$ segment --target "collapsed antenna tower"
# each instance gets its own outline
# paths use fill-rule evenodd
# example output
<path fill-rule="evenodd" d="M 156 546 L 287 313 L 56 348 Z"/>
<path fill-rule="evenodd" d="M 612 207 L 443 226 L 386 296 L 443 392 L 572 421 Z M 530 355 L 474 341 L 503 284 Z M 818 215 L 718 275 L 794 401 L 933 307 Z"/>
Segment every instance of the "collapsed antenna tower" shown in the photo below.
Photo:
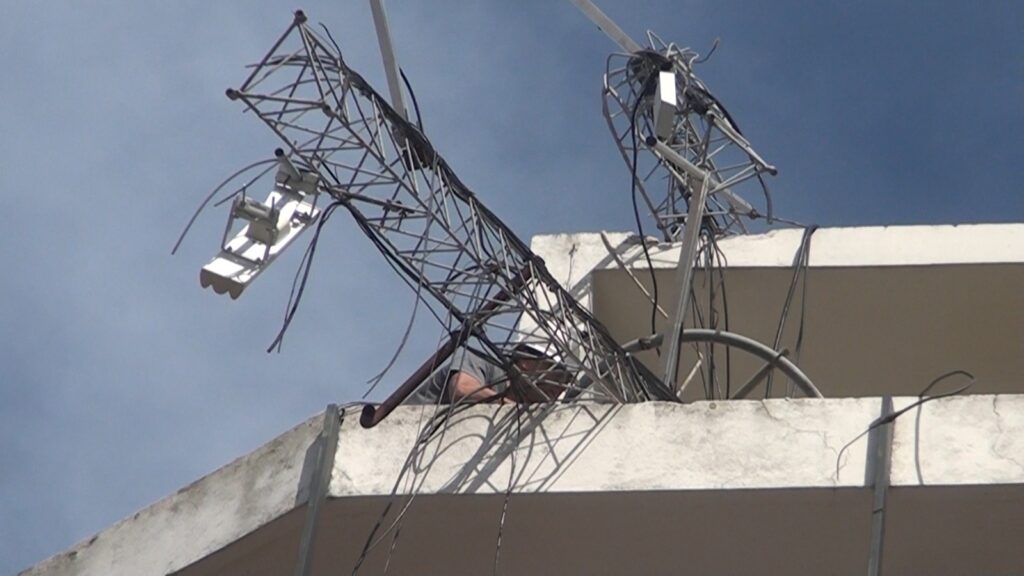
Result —
<path fill-rule="evenodd" d="M 524 343 L 578 371 L 563 397 L 624 402 L 674 398 L 664 385 L 618 346 L 605 327 L 567 293 L 522 240 L 466 187 L 421 131 L 382 97 L 364 78 L 347 65 L 328 31 L 323 36 L 311 27 L 300 10 L 292 23 L 239 87 L 226 91 L 229 98 L 245 105 L 280 138 L 284 146 L 275 152 L 279 163 L 272 196 L 261 208 L 238 203 L 229 220 L 244 217 L 251 223 L 225 244 L 219 255 L 201 273 L 202 284 L 237 297 L 280 251 L 279 243 L 288 242 L 317 216 L 316 197 L 327 196 L 332 203 L 323 213 L 340 206 L 349 212 L 362 232 L 425 303 L 451 336 L 398 393 L 376 411 L 371 406 L 364 414 L 363 425 L 373 425 L 460 346 L 469 346 L 512 374 L 516 352 Z"/>
<path fill-rule="evenodd" d="M 664 335 L 656 334 L 620 347 L 605 328 L 550 275 L 541 259 L 465 186 L 418 126 L 409 120 L 398 79 L 400 75 L 381 0 L 370 0 L 391 96 L 390 104 L 346 62 L 326 27 L 323 36 L 311 27 L 301 11 L 237 89 L 227 89 L 227 96 L 253 112 L 284 143 L 273 159 L 256 162 L 232 175 L 205 199 L 196 216 L 230 180 L 263 165 L 262 171 L 223 202 L 234 197 L 220 251 L 200 272 L 201 285 L 236 298 L 306 229 L 317 228 L 304 259 L 307 274 L 322 226 L 337 208 L 346 210 L 369 240 L 449 334 L 437 351 L 379 406 L 365 406 L 360 422 L 367 427 L 375 425 L 409 396 L 460 347 L 469 348 L 517 379 L 517 393 L 529 400 L 679 401 L 671 385 L 680 342 L 712 342 L 745 350 L 768 362 L 757 377 L 741 389 L 748 392 L 766 372 L 779 368 L 809 396 L 821 395 L 797 367 L 771 348 L 738 335 L 715 330 L 681 330 L 688 290 L 681 291 L 666 376 L 660 379 L 630 354 L 660 344 Z M 693 61 L 671 45 L 665 47 L 666 57 L 641 49 L 587 0 L 573 0 L 632 54 L 619 87 L 628 87 L 632 137 L 640 136 L 675 183 L 668 191 L 687 203 L 687 218 L 664 224 L 666 235 L 685 231 L 680 264 L 681 286 L 689 286 L 699 226 L 685 224 L 704 221 L 705 198 L 722 198 L 743 207 L 731 187 L 771 169 L 753 153 L 730 121 L 720 125 L 718 110 L 727 115 L 694 77 L 682 82 L 682 95 L 694 84 L 715 103 L 680 115 L 679 79 L 665 75 L 676 70 L 664 63 L 665 59 L 688 70 Z M 694 111 L 706 116 L 704 156 L 692 163 L 686 156 L 698 148 L 671 148 L 691 136 L 681 128 Z M 560 387 L 555 399 L 546 370 L 524 373 L 514 361 L 524 355 L 554 359 Z M 716 130 L 749 157 L 749 166 L 736 170 L 715 165 L 718 155 L 731 144 L 711 135 Z M 262 202 L 246 196 L 247 190 L 269 174 L 276 164 L 270 195 Z M 719 219 L 739 213 L 708 210 L 706 217 Z M 291 303 L 278 343 L 298 304 Z M 718 219 L 720 233 L 733 228 Z"/>

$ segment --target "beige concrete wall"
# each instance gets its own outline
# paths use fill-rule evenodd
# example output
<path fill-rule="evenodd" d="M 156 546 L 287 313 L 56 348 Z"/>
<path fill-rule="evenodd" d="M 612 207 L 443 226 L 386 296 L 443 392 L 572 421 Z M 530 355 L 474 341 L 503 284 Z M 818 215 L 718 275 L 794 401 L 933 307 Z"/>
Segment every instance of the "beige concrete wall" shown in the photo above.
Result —
<path fill-rule="evenodd" d="M 1024 224 L 821 229 L 812 238 L 805 308 L 798 289 L 780 345 L 794 355 L 801 310 L 806 311 L 804 343 L 798 363 L 826 396 L 916 395 L 933 378 L 955 368 L 975 373 L 978 382 L 968 393 L 1021 393 L 1024 371 Z M 651 303 L 632 277 L 622 270 L 597 233 L 535 237 L 533 245 L 557 278 L 586 301 L 616 339 L 622 342 L 650 334 Z M 792 275 L 791 265 L 802 234 L 797 230 L 722 239 L 721 245 L 730 266 L 724 273 L 730 330 L 769 344 L 773 342 Z M 676 272 L 678 245 L 654 244 L 650 246 L 662 308 L 669 314 L 678 292 Z M 606 235 L 621 260 L 650 294 L 653 290 L 649 270 L 635 238 L 621 233 Z M 764 364 L 759 359 L 740 353 L 732 354 L 729 389 L 735 390 Z M 702 316 L 709 317 L 708 280 L 700 269 L 694 276 Z M 718 382 L 716 398 L 726 393 L 724 347 L 715 347 Z M 662 358 L 649 351 L 638 356 L 658 374 L 663 374 Z M 698 356 L 687 348 L 680 366 L 679 380 L 683 380 Z M 708 397 L 699 379 L 682 396 L 688 400 Z M 719 289 L 715 307 L 720 326 L 724 326 L 725 306 Z M 670 323 L 666 316 L 656 315 L 656 330 L 666 333 Z M 793 393 L 784 383 L 773 387 L 773 397 Z"/>

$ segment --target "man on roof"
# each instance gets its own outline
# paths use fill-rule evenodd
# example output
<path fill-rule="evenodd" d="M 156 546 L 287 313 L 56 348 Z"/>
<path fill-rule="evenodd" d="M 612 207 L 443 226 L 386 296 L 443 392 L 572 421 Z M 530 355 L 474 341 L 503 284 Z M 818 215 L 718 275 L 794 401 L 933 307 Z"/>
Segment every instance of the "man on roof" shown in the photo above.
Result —
<path fill-rule="evenodd" d="M 571 386 L 576 374 L 560 363 L 532 347 L 521 343 L 511 353 L 512 364 L 507 370 L 482 353 L 467 346 L 460 348 L 453 353 L 449 360 L 430 375 L 408 402 L 417 404 L 459 403 L 468 402 L 525 403 L 551 402 L 556 400 Z"/>

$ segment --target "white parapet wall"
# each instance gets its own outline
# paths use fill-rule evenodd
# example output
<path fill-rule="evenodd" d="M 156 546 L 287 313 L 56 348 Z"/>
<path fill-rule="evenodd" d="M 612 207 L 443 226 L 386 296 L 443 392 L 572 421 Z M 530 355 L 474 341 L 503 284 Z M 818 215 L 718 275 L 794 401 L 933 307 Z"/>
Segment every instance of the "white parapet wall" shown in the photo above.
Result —
<path fill-rule="evenodd" d="M 525 411 L 512 406 L 477 406 L 440 418 L 431 407 L 402 407 L 374 429 L 360 428 L 356 411 L 343 413 L 327 497 L 316 537 L 314 574 L 350 573 L 367 547 L 362 573 L 380 574 L 388 560 L 393 573 L 475 574 L 492 571 L 501 532 L 501 573 L 677 573 L 684 564 L 697 573 L 762 573 L 815 574 L 863 574 L 869 552 L 879 429 L 865 433 L 883 412 L 881 398 L 621 404 L 541 405 Z M 884 556 L 888 574 L 1015 573 L 1024 563 L 1018 536 L 1024 531 L 1024 395 L 940 398 L 903 414 L 893 425 Z M 245 574 L 253 576 L 293 573 L 315 460 L 311 457 L 322 418 L 316 416 L 262 448 L 24 573 L 31 576 L 52 575 Z M 918 399 L 895 398 L 895 411 Z"/>
<path fill-rule="evenodd" d="M 820 228 L 814 234 L 809 266 L 816 267 L 940 266 L 966 264 L 1024 264 L 1024 223 L 1002 224 L 928 225 Z M 602 241 L 600 233 L 586 232 L 534 236 L 530 248 L 545 260 L 554 277 L 568 287 L 573 287 L 595 269 L 614 268 L 614 263 Z M 741 268 L 791 267 L 803 233 L 803 229 L 787 228 L 764 233 L 724 237 L 718 244 L 726 256 L 730 267 Z M 637 236 L 632 233 L 611 232 L 604 235 L 632 268 L 647 268 Z M 678 263 L 680 244 L 659 242 L 649 237 L 648 248 L 654 267 L 674 269 Z"/>

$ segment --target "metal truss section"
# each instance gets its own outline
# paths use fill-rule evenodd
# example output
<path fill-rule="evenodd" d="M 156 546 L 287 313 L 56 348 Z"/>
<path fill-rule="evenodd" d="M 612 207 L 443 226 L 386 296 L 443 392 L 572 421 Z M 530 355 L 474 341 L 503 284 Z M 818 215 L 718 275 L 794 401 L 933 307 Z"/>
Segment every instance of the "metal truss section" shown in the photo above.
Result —
<path fill-rule="evenodd" d="M 616 53 L 608 57 L 603 92 L 603 113 L 624 161 L 632 172 L 637 191 L 642 197 L 665 241 L 679 241 L 684 228 L 690 199 L 705 182 L 708 187 L 702 223 L 714 235 L 745 233 L 747 229 L 743 219 L 760 217 L 760 213 L 740 195 L 740 188 L 756 190 L 765 197 L 767 215 L 771 217 L 771 203 L 764 176 L 776 174 L 776 169 L 761 158 L 742 134 L 730 115 L 693 71 L 698 55 L 689 49 L 666 43 L 648 31 L 649 47 L 628 54 Z"/>
<path fill-rule="evenodd" d="M 603 326 L 553 279 L 541 259 L 466 187 L 425 136 L 346 63 L 329 32 L 312 29 L 302 12 L 296 12 L 295 19 L 240 87 L 227 93 L 257 115 L 286 144 L 278 154 L 289 159 L 299 172 L 317 176 L 321 191 L 350 213 L 361 230 L 417 294 L 452 337 L 428 363 L 435 368 L 459 345 L 472 349 L 513 374 L 519 374 L 515 361 L 520 355 L 540 353 L 555 359 L 576 376 L 564 384 L 561 397 L 626 402 L 672 397 L 660 381 L 645 373 L 615 342 Z M 535 381 L 527 382 L 538 395 L 551 394 Z"/>

